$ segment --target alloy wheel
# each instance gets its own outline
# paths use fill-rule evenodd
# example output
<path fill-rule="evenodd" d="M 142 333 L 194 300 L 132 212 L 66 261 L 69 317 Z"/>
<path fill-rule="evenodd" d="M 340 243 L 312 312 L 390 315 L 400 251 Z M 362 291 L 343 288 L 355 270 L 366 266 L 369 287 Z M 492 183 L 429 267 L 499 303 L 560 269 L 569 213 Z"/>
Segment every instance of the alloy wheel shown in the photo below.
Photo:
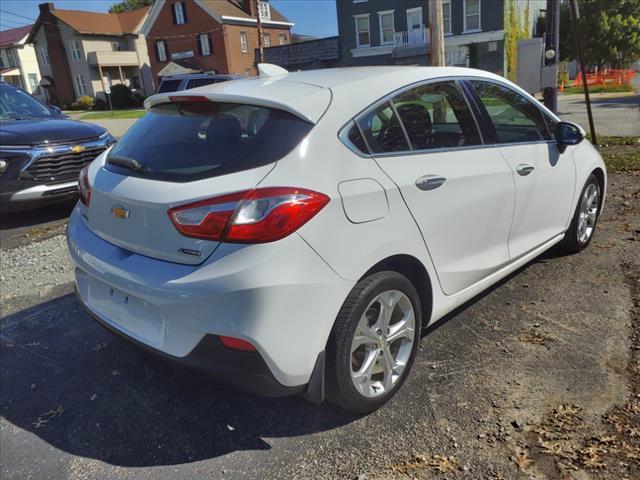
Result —
<path fill-rule="evenodd" d="M 387 290 L 374 298 L 365 310 L 359 321 L 354 333 L 351 346 L 351 379 L 357 391 L 367 398 L 379 397 L 392 389 L 395 384 L 402 378 L 416 338 L 415 325 L 415 314 L 413 305 L 407 295 L 398 290 Z"/>
<path fill-rule="evenodd" d="M 577 236 L 580 243 L 585 244 L 590 238 L 595 228 L 599 205 L 599 188 L 595 183 L 591 183 L 585 190 L 581 202 L 578 221 Z"/>

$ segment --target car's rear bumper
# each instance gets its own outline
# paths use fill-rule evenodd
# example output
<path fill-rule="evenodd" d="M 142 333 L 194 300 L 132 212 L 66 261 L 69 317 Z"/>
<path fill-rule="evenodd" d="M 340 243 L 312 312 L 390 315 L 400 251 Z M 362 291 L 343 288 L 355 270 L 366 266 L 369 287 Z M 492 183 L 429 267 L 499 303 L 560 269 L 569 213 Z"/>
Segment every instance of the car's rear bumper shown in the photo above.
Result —
<path fill-rule="evenodd" d="M 89 230 L 81 216 L 82 207 L 78 206 L 70 218 L 68 229 L 68 242 L 71 255 L 76 267 L 76 286 L 80 300 L 100 322 L 139 344 L 186 364 L 193 363 L 192 356 L 205 345 L 211 350 L 210 336 L 229 336 L 246 340 L 256 347 L 258 355 L 276 382 L 293 393 L 309 382 L 327 340 L 337 314 L 353 283 L 342 279 L 296 234 L 277 242 L 259 245 L 222 245 L 201 265 L 185 265 L 155 259 L 127 251 L 104 240 Z M 238 377 L 246 375 L 212 358 L 214 374 L 225 378 L 227 370 Z M 247 374 L 250 379 L 262 375 L 263 370 L 250 369 Z M 273 384 L 263 378 L 254 380 L 257 385 Z M 246 379 L 238 379 L 234 382 L 247 386 Z M 198 364 L 208 364 L 203 358 Z"/>
<path fill-rule="evenodd" d="M 303 393 L 307 385 L 291 386 L 285 386 L 277 381 L 259 353 L 231 350 L 225 347 L 216 335 L 206 334 L 189 354 L 183 357 L 173 356 L 154 348 L 127 335 L 120 330 L 101 318 L 86 305 L 82 297 L 76 290 L 76 296 L 81 306 L 103 327 L 128 343 L 164 361 L 173 366 L 197 371 L 213 377 L 224 382 L 255 394 L 271 397 L 278 397 Z"/>

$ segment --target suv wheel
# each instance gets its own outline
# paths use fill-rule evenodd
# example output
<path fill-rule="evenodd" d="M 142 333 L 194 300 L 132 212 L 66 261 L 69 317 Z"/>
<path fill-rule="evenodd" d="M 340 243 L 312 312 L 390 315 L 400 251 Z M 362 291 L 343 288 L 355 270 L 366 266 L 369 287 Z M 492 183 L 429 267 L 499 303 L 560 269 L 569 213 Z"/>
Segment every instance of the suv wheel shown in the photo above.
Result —
<path fill-rule="evenodd" d="M 407 278 L 396 272 L 384 271 L 365 278 L 355 286 L 345 301 L 334 326 L 327 347 L 327 396 L 329 400 L 349 410 L 359 413 L 368 413 L 377 409 L 389 400 L 404 382 L 412 365 L 416 352 L 421 330 L 421 307 L 419 297 L 413 285 Z"/>

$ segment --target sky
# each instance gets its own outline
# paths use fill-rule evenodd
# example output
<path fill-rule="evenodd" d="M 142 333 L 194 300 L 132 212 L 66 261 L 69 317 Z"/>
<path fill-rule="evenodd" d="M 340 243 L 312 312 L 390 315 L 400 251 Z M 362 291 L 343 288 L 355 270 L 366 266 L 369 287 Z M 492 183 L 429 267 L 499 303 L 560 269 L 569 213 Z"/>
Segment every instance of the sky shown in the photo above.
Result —
<path fill-rule="evenodd" d="M 290 20 L 295 23 L 293 33 L 322 37 L 337 35 L 337 24 L 335 0 L 271 0 L 271 4 Z M 46 0 L 0 0 L 0 29 L 5 30 L 35 22 L 39 12 L 38 5 Z M 53 0 L 56 8 L 106 12 L 111 4 L 116 3 L 116 0 Z"/>

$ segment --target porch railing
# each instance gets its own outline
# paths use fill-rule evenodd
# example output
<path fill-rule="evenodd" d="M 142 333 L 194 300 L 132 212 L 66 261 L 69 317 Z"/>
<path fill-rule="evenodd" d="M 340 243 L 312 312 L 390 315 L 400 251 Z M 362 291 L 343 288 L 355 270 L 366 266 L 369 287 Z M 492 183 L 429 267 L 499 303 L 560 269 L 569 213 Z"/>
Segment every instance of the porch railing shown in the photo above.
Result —
<path fill-rule="evenodd" d="M 412 47 L 416 47 L 426 45 L 429 43 L 429 29 L 424 27 L 423 28 L 406 31 L 395 32 L 394 36 L 395 44 L 396 48 Z"/>

